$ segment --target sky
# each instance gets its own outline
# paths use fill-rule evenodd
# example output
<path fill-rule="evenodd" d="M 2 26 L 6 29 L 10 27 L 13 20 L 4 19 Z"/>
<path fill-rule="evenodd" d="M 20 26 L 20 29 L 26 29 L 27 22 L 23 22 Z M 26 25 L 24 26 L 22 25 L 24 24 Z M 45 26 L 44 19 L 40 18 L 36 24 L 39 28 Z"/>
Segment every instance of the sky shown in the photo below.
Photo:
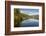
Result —
<path fill-rule="evenodd" d="M 20 9 L 20 12 L 28 15 L 39 15 L 39 9 Z"/>

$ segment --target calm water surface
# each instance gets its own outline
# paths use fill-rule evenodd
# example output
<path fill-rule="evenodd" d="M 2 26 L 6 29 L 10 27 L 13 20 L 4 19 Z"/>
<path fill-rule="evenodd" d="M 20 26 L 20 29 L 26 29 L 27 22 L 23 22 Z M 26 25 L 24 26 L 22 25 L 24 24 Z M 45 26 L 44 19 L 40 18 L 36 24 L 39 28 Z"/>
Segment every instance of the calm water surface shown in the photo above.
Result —
<path fill-rule="evenodd" d="M 39 20 L 35 19 L 29 19 L 22 21 L 20 25 L 20 27 L 35 27 L 39 26 Z"/>

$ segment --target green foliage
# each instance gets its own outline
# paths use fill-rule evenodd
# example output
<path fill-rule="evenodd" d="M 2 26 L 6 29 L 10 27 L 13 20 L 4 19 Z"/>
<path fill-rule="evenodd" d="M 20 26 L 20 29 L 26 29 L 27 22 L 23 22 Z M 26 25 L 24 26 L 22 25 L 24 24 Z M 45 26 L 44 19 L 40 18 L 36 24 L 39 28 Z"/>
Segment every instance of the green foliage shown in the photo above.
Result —
<path fill-rule="evenodd" d="M 14 9 L 14 13 L 19 14 L 20 12 L 20 10 L 18 9 Z"/>
<path fill-rule="evenodd" d="M 22 22 L 22 17 L 21 17 L 19 9 L 14 9 L 14 13 L 15 11 L 14 16 L 14 25 L 15 27 L 19 27 L 20 26 L 20 22 Z"/>

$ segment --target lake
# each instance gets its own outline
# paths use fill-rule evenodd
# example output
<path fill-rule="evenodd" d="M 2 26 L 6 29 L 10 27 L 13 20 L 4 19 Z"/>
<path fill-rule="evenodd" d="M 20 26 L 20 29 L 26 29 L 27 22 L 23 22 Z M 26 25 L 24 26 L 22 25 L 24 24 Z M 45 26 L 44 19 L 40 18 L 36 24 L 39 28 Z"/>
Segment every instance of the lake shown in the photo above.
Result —
<path fill-rule="evenodd" d="M 20 23 L 20 27 L 38 27 L 39 25 L 39 20 L 37 19 L 29 19 L 25 20 Z"/>

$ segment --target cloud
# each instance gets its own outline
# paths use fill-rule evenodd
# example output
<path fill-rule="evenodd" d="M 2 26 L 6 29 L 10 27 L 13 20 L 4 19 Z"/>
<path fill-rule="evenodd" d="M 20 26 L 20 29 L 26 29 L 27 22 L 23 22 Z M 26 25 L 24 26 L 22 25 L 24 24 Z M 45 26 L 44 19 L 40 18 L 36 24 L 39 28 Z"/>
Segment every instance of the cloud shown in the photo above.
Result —
<path fill-rule="evenodd" d="M 28 15 L 39 15 L 39 12 L 37 12 L 25 11 L 20 10 L 20 12 Z"/>

